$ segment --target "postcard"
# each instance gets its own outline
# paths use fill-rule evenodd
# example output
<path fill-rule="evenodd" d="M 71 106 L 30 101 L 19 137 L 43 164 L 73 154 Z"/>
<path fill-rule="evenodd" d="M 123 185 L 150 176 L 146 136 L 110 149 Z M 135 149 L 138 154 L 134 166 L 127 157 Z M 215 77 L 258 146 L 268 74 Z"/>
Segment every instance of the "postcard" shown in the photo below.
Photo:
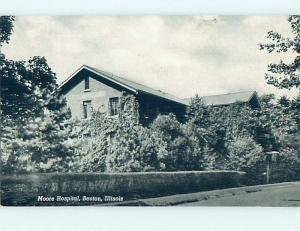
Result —
<path fill-rule="evenodd" d="M 0 16 L 1 138 L 1 206 L 221 206 L 300 206 L 300 58 L 300 15 L 270 16 L 134 16 L 8 16 Z"/>

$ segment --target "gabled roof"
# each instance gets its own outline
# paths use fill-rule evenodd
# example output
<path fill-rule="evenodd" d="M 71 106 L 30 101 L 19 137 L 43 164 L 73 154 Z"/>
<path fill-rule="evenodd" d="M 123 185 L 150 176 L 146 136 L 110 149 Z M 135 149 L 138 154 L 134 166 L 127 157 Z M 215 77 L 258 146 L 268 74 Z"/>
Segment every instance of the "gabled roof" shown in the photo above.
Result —
<path fill-rule="evenodd" d="M 241 102 L 243 103 L 248 102 L 255 97 L 257 101 L 257 95 L 256 91 L 244 91 L 242 92 L 230 93 L 226 94 L 216 95 L 204 96 L 200 97 L 205 105 L 218 106 L 227 105 L 232 104 L 237 102 Z M 190 99 L 185 99 L 185 103 L 190 102 Z"/>
<path fill-rule="evenodd" d="M 63 82 L 62 83 L 59 87 L 60 88 L 61 88 L 66 84 L 75 76 L 81 71 L 84 69 L 90 71 L 95 74 L 99 76 L 115 83 L 135 93 L 143 93 L 152 95 L 171 101 L 181 104 L 187 105 L 185 102 L 175 96 L 172 95 L 159 90 L 156 90 L 152 88 L 146 86 L 129 80 L 98 69 L 96 68 L 85 65 L 84 65 L 79 68 L 79 69 Z"/>

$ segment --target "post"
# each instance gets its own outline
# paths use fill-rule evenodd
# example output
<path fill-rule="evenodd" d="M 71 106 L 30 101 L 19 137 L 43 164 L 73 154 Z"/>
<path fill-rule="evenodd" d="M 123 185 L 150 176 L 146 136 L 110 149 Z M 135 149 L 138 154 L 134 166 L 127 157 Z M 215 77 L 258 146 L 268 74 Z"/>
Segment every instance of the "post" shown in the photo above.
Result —
<path fill-rule="evenodd" d="M 269 184 L 270 174 L 270 163 L 267 159 L 266 173 L 266 183 Z"/>
<path fill-rule="evenodd" d="M 275 155 L 279 152 L 275 151 L 269 151 L 271 152 L 266 152 L 266 158 L 267 162 L 266 169 L 266 182 L 268 185 L 270 181 L 271 169 L 272 162 L 275 157 Z"/>

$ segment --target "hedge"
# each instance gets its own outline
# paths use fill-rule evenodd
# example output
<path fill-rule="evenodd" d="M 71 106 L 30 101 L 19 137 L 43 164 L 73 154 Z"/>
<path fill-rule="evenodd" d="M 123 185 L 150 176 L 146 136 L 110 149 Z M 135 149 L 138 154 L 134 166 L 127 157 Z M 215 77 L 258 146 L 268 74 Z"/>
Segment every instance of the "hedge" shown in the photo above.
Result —
<path fill-rule="evenodd" d="M 6 205 L 80 205 L 99 204 L 112 201 L 83 201 L 83 196 L 88 197 L 103 198 L 106 196 L 122 197 L 123 201 L 141 198 L 145 198 L 176 194 L 211 190 L 239 186 L 239 181 L 243 173 L 234 171 L 186 171 L 184 172 L 148 172 L 126 173 L 86 173 L 82 174 L 66 173 L 54 173 L 34 174 L 10 176 L 3 176 L 1 184 L 1 204 Z M 38 201 L 38 196 L 42 196 L 45 198 L 55 198 L 54 201 Z M 57 196 L 65 197 L 67 201 L 57 201 Z M 78 197 L 82 201 L 76 201 Z"/>

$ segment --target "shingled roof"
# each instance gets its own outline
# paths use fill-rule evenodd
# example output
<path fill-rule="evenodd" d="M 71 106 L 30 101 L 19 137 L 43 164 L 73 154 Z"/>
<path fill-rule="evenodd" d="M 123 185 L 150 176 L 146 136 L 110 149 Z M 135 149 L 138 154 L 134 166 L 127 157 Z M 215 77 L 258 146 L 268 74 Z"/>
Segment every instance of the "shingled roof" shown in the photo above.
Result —
<path fill-rule="evenodd" d="M 156 90 L 152 88 L 146 86 L 132 81 L 116 75 L 100 70 L 96 68 L 85 65 L 81 67 L 73 74 L 60 85 L 60 89 L 61 88 L 66 84 L 78 73 L 82 70 L 85 69 L 92 72 L 97 75 L 101 77 L 111 81 L 124 87 L 136 93 L 140 92 L 152 95 L 171 101 L 181 104 L 187 105 L 187 103 L 177 97 L 159 90 Z"/>
<path fill-rule="evenodd" d="M 255 100 L 257 100 L 257 94 L 256 91 L 244 91 L 242 92 L 231 93 L 225 94 L 216 95 L 204 96 L 200 97 L 202 100 L 204 104 L 214 106 L 219 106 L 232 104 L 238 102 L 243 102 L 241 103 L 249 102 L 254 98 L 256 98 Z M 187 103 L 191 102 L 190 101 L 190 98 L 186 99 L 183 100 Z"/>

